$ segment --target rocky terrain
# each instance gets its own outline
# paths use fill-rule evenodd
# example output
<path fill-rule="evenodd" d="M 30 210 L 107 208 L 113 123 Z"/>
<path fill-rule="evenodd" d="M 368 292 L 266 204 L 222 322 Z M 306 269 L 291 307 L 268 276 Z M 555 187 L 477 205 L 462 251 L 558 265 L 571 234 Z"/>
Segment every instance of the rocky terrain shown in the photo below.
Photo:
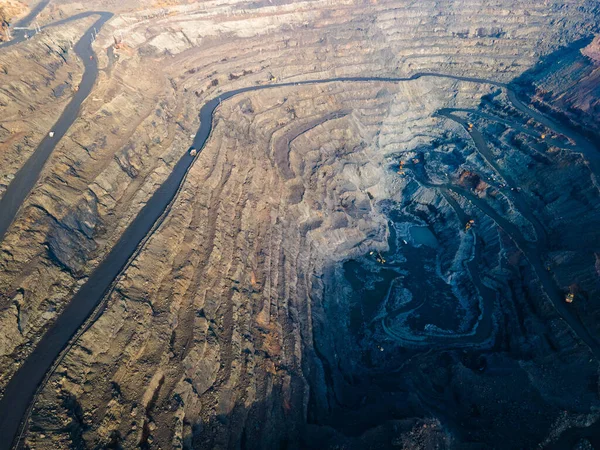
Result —
<path fill-rule="evenodd" d="M 533 96 L 537 106 L 546 111 L 552 111 L 556 115 L 571 121 L 572 125 L 577 127 L 593 141 L 598 141 L 600 137 L 600 128 L 598 124 L 600 116 L 600 38 L 596 37 L 592 39 L 582 39 L 556 56 L 561 64 L 551 64 L 550 61 L 541 65 L 535 73 L 535 83 L 527 83 L 528 79 L 524 77 L 522 81 L 529 89 Z"/>
<path fill-rule="evenodd" d="M 0 388 L 4 388 L 52 324 L 187 151 L 199 126 L 199 110 L 208 101 L 235 88 L 274 86 L 225 99 L 215 110 L 210 138 L 194 162 L 166 216 L 113 285 L 102 306 L 61 359 L 36 397 L 22 441 L 26 448 L 466 448 L 590 448 L 598 444 L 600 328 L 600 239 L 598 133 L 598 5 L 596 1 L 335 1 L 115 2 L 52 0 L 36 18 L 43 27 L 87 10 L 115 13 L 92 43 L 100 69 L 96 84 L 64 138 L 59 143 L 0 245 Z M 5 189 L 60 115 L 80 83 L 84 67 L 71 46 L 96 20 L 91 16 L 48 27 L 24 42 L 0 50 L 0 142 L 1 186 Z M 369 81 L 326 81 L 343 77 L 380 77 Z M 422 72 L 459 77 L 434 76 L 406 79 Z"/>
<path fill-rule="evenodd" d="M 20 2 L 15 0 L 5 0 L 0 6 L 0 42 L 9 40 L 12 38 L 9 27 L 10 27 L 10 23 L 25 11 L 27 10 L 26 6 Z"/>

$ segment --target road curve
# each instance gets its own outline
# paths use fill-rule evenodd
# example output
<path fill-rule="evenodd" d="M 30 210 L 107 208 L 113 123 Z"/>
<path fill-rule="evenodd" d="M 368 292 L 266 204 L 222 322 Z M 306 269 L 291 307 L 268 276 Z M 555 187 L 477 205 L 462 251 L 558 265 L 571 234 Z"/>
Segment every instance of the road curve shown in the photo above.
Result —
<path fill-rule="evenodd" d="M 39 14 L 50 2 L 50 0 L 43 0 L 30 11 L 28 15 L 24 17 L 10 27 L 13 28 L 17 27 L 21 28 L 26 28 L 30 26 L 33 21 Z M 16 43 L 20 42 L 25 39 L 25 30 L 16 30 L 12 32 L 14 38 L 9 41 L 0 44 L 0 48 L 10 46 Z"/>
<path fill-rule="evenodd" d="M 497 291 L 485 285 L 482 280 L 479 273 L 478 260 L 482 251 L 482 240 L 474 234 L 473 253 L 462 262 L 463 267 L 469 271 L 472 283 L 479 295 L 479 315 L 469 332 L 441 335 L 429 334 L 424 340 L 410 339 L 393 331 L 390 326 L 390 321 L 394 319 L 400 314 L 416 310 L 421 306 L 411 306 L 412 301 L 407 305 L 383 316 L 380 321 L 383 331 L 390 339 L 401 344 L 407 344 L 411 347 L 432 349 L 442 347 L 446 350 L 454 349 L 482 347 L 489 344 L 495 332 L 495 326 L 493 318 L 495 305 L 497 298 Z M 441 187 L 437 189 L 454 211 L 460 223 L 465 224 L 471 218 L 451 196 L 446 188 Z"/>
<path fill-rule="evenodd" d="M 439 185 L 420 180 L 420 184 L 432 188 L 449 190 L 462 197 L 494 221 L 512 240 L 530 263 L 540 282 L 542 289 L 552 303 L 556 311 L 573 332 L 590 350 L 596 359 L 600 362 L 600 345 L 597 340 L 581 322 L 574 313 L 573 309 L 564 301 L 564 295 L 550 273 L 546 270 L 541 253 L 541 246 L 537 243 L 532 243 L 523 238 L 517 226 L 503 217 L 484 201 L 467 190 L 453 185 Z"/>
<path fill-rule="evenodd" d="M 165 218 L 189 170 L 197 158 L 193 158 L 186 151 L 175 165 L 167 180 L 159 187 L 127 228 L 118 241 L 65 308 L 6 386 L 5 393 L 0 402 L 0 450 L 7 450 L 11 448 L 30 405 L 47 374 L 80 328 L 98 308 L 123 270 Z M 76 53 L 84 59 L 86 85 L 81 87 L 57 123 L 54 138 L 45 138 L 34 154 L 17 175 L 11 184 L 0 205 L 2 216 L 0 220 L 0 240 L 6 231 L 31 188 L 35 183 L 44 164 L 58 141 L 66 132 L 77 116 L 81 104 L 89 94 L 98 74 L 96 59 L 88 60 L 91 53 L 91 33 L 94 27 L 99 30 L 111 17 L 110 13 L 93 12 L 86 15 L 97 14 L 101 16 L 76 45 Z M 201 152 L 211 133 L 213 114 L 222 101 L 243 93 L 276 88 L 337 82 L 399 82 L 415 80 L 424 77 L 446 78 L 461 81 L 488 84 L 508 89 L 505 84 L 482 79 L 431 73 L 422 73 L 407 77 L 347 77 L 319 80 L 311 80 L 246 87 L 224 93 L 206 103 L 200 110 L 200 126 L 192 145 Z M 79 15 L 53 24 L 54 25 L 83 16 Z"/>
<path fill-rule="evenodd" d="M 38 180 L 46 162 L 59 142 L 77 118 L 82 104 L 87 98 L 91 92 L 98 76 L 98 64 L 91 45 L 94 28 L 99 29 L 112 17 L 112 13 L 96 12 L 88 12 L 54 23 L 53 26 L 90 16 L 99 15 L 99 19 L 88 29 L 74 47 L 74 51 L 83 62 L 85 68 L 81 82 L 77 91 L 57 121 L 52 128 L 54 132 L 53 137 L 46 135 L 33 153 L 17 173 L 0 200 L 0 243 L 2 242 L 7 231 L 14 220 L 21 206 Z M 8 42 L 12 45 L 17 44 L 19 39 Z"/>
<path fill-rule="evenodd" d="M 0 436 L 4 437 L 0 442 L 0 450 L 7 450 L 11 448 L 21 426 L 21 422 L 46 375 L 78 330 L 98 307 L 118 276 L 148 237 L 162 222 L 194 160 L 186 151 L 175 165 L 167 180 L 158 188 L 124 232 L 113 248 L 93 272 L 65 308 L 6 386 L 4 395 L 0 401 Z M 396 81 L 400 79 L 384 79 L 364 77 L 349 78 L 285 83 L 247 87 L 224 93 L 206 103 L 200 110 L 200 127 L 193 141 L 193 147 L 201 151 L 210 136 L 212 129 L 212 119 L 214 112 L 222 102 L 238 94 L 253 91 L 299 85 L 326 83 L 338 81 Z"/>
<path fill-rule="evenodd" d="M 471 138 L 477 150 L 483 158 L 497 174 L 505 180 L 507 188 L 501 190 L 513 203 L 515 207 L 527 221 L 531 223 L 536 233 L 537 241 L 532 243 L 521 236 L 517 226 L 498 214 L 485 202 L 463 189 L 453 186 L 444 186 L 460 195 L 476 206 L 493 220 L 508 234 L 530 262 L 541 284 L 543 290 L 551 301 L 556 311 L 569 326 L 582 342 L 586 344 L 594 355 L 596 359 L 600 361 L 600 343 L 579 320 L 573 310 L 564 300 L 564 294 L 552 276 L 545 267 L 543 256 L 543 251 L 547 246 L 547 237 L 545 228 L 530 209 L 527 201 L 515 181 L 501 171 L 500 167 L 495 162 L 494 157 L 481 133 L 475 127 L 469 127 L 467 121 L 451 113 L 449 109 L 441 109 L 437 114 L 463 126 Z M 595 149 L 593 145 L 580 135 L 564 128 L 537 112 L 530 115 L 531 109 L 522 103 L 512 91 L 508 90 L 511 103 L 518 109 L 555 132 L 559 131 L 577 143 L 577 147 L 570 150 L 579 150 L 594 161 L 598 161 L 599 154 Z M 599 172 L 594 171 L 600 169 L 587 159 L 591 166 L 591 176 L 595 178 Z"/>
<path fill-rule="evenodd" d="M 488 165 L 505 183 L 506 187 L 497 186 L 496 188 L 503 193 L 506 197 L 510 199 L 516 208 L 523 216 L 534 228 L 538 245 L 545 248 L 547 241 L 546 230 L 530 209 L 526 199 L 522 192 L 520 192 L 518 184 L 507 174 L 503 172 L 496 162 L 495 157 L 481 133 L 477 128 L 470 126 L 467 120 L 453 114 L 445 109 L 441 109 L 436 114 L 453 121 L 462 126 L 469 135 L 473 142 L 478 152 Z"/>

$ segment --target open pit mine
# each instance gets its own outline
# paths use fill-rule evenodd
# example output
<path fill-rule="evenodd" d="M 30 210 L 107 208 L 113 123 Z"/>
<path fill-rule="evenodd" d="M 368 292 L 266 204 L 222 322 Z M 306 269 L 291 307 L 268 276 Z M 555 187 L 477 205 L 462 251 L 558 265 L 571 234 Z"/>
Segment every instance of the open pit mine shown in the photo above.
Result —
<path fill-rule="evenodd" d="M 363 450 L 600 449 L 600 0 L 0 0 L 0 449 L 274 449 Z"/>

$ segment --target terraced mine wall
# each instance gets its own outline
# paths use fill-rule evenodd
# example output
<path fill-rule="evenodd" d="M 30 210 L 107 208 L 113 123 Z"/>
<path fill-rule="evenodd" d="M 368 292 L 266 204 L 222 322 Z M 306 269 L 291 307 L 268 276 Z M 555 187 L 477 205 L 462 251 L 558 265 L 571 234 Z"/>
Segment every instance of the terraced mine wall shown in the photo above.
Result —
<path fill-rule="evenodd" d="M 2 386 L 8 396 L 11 376 L 26 365 L 51 328 L 89 283 L 170 177 L 192 161 L 188 153 L 194 131 L 210 122 L 212 131 L 163 218 L 114 283 L 97 316 L 63 356 L 36 397 L 21 441 L 32 447 L 255 448 L 394 448 L 494 446 L 501 441 L 507 448 L 594 445 L 597 402 L 596 326 L 598 197 L 593 141 L 549 113 L 532 111 L 503 87 L 551 51 L 590 35 L 597 24 L 595 3 L 472 2 L 364 5 L 311 2 L 283 5 L 231 3 L 205 8 L 193 4 L 175 6 L 168 12 L 115 10 L 93 45 L 100 75 L 77 118 L 55 149 L 4 237 L 1 249 Z M 41 116 L 59 117 L 66 101 L 54 103 L 55 93 L 74 91 L 84 66 L 59 48 L 91 24 L 84 18 L 55 27 L 2 51 L 0 62 L 6 69 L 4 95 L 27 103 L 26 94 L 36 99 L 34 110 L 3 98 L 8 118 L 3 124 L 6 186 L 52 125 Z M 28 80 L 12 68 L 11 61 L 27 59 L 41 61 Z M 222 98 L 210 119 L 197 116 L 203 106 Z M 412 77 L 420 72 L 439 72 L 459 78 Z M 65 1 L 61 10 L 66 16 L 77 9 Z M 37 42 L 46 42 L 52 51 L 38 52 Z M 45 20 L 62 20 L 49 9 Z M 244 89 L 231 99 L 221 94 Z M 574 304 L 563 300 L 573 290 Z M 23 87 L 35 83 L 37 94 Z"/>

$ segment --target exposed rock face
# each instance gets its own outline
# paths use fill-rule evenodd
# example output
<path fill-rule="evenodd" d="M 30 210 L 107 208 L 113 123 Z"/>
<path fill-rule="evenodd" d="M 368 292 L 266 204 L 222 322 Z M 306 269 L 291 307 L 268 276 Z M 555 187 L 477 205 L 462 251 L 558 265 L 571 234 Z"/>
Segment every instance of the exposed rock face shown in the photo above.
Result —
<path fill-rule="evenodd" d="M 539 70 L 533 75 L 536 82 L 530 85 L 530 76 L 522 76 L 522 82 L 531 91 L 535 91 L 534 99 L 540 107 L 547 111 L 552 111 L 556 115 L 571 121 L 596 142 L 600 137 L 600 70 L 599 47 L 600 40 L 597 36 L 590 43 L 590 38 L 574 44 L 572 49 L 562 52 L 552 59 L 541 65 Z"/>
<path fill-rule="evenodd" d="M 504 90 L 493 84 L 427 77 L 405 82 L 339 82 L 274 88 L 242 94 L 223 102 L 214 114 L 212 135 L 192 167 L 168 215 L 116 283 L 103 311 L 66 355 L 36 401 L 25 442 L 33 448 L 473 448 L 477 447 L 530 448 L 559 442 L 575 427 L 598 420 L 597 357 L 555 308 L 553 293 L 577 284 L 574 308 L 583 327 L 598 336 L 598 212 L 598 189 L 591 166 L 564 135 L 516 108 Z M 350 76 L 408 76 L 421 72 L 437 72 L 509 82 L 536 64 L 540 57 L 589 34 L 598 20 L 596 2 L 448 1 L 352 3 L 274 2 L 208 4 L 139 2 L 132 13 L 126 2 L 98 36 L 97 47 L 102 74 L 79 117 L 59 146 L 0 247 L 0 382 L 3 387 L 38 339 L 187 150 L 203 103 L 221 93 L 240 87 Z M 75 59 L 59 57 L 62 46 L 92 21 L 86 19 L 49 30 L 45 51 L 34 40 L 0 55 L 0 64 L 8 68 L 4 91 L 13 127 L 43 135 L 60 112 L 81 71 Z M 527 79 L 548 93 L 540 99 L 560 111 L 575 103 L 593 117 L 598 97 L 590 98 L 596 68 L 580 53 L 557 71 L 531 71 Z M 14 173 L 26 159 L 15 137 L 2 142 L 3 167 Z M 63 0 L 48 12 L 47 21 L 76 12 L 78 5 Z M 41 62 L 26 75 L 16 75 L 11 59 Z M 105 2 L 90 1 L 88 8 L 106 9 Z M 444 108 L 454 108 L 453 117 L 436 114 Z M 28 112 L 18 105 L 41 104 Z M 572 84 L 559 83 L 568 72 Z"/>
<path fill-rule="evenodd" d="M 589 58 L 596 64 L 600 64 L 600 36 L 596 36 L 592 42 L 588 46 L 581 50 L 581 53 Z"/>
<path fill-rule="evenodd" d="M 89 202 L 84 202 L 74 211 L 69 213 L 61 219 L 57 219 L 55 224 L 50 227 L 47 237 L 48 248 L 50 252 L 50 256 L 75 275 L 81 273 L 87 262 L 89 256 L 97 247 L 93 239 L 99 222 L 97 201 L 94 197 L 90 197 Z"/>

